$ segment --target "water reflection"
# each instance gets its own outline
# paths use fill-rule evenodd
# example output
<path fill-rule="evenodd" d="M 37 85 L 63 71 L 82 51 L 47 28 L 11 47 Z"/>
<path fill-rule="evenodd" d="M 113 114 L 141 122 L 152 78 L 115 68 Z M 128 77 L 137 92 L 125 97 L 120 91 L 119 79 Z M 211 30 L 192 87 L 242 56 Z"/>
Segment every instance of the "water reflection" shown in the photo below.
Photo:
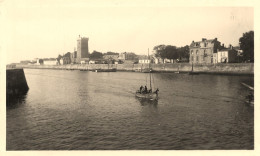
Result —
<path fill-rule="evenodd" d="M 140 102 L 141 106 L 150 106 L 156 108 L 157 108 L 158 102 L 158 100 L 152 100 L 148 99 L 138 98 L 136 96 L 136 100 L 137 98 L 139 102 Z"/>
<path fill-rule="evenodd" d="M 6 97 L 6 104 L 7 108 L 15 108 L 21 105 L 22 104 L 26 103 L 26 100 L 28 91 L 25 91 L 25 92 L 18 94 L 7 94 Z"/>
<path fill-rule="evenodd" d="M 25 73 L 31 90 L 27 94 L 10 99 L 17 102 L 16 109 L 7 109 L 6 114 L 6 150 L 63 150 L 78 149 L 82 150 L 101 149 L 155 150 L 198 149 L 254 149 L 254 107 L 246 107 L 245 98 L 249 90 L 240 83 L 243 82 L 249 85 L 254 81 L 253 77 L 236 77 L 209 75 L 202 75 L 190 76 L 186 74 L 154 73 L 154 87 L 160 87 L 159 100 L 148 100 L 135 98 L 134 93 L 135 89 L 145 83 L 144 74 L 140 73 L 121 72 L 107 73 L 101 73 L 59 70 L 61 71 L 48 70 L 26 69 Z"/>

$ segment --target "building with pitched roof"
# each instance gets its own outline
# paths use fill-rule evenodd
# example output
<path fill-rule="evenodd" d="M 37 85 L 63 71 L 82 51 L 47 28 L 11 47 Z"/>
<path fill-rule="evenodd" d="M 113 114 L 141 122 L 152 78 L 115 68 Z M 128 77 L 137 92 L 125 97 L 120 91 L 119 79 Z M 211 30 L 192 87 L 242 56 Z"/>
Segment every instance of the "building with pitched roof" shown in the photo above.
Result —
<path fill-rule="evenodd" d="M 147 64 L 151 63 L 151 61 L 147 55 L 139 55 L 138 58 L 138 63 L 143 64 Z"/>
<path fill-rule="evenodd" d="M 42 59 L 38 59 L 37 61 L 37 64 L 46 65 L 58 65 L 58 60 L 55 58 L 46 58 Z"/>
<path fill-rule="evenodd" d="M 238 51 L 236 50 L 231 46 L 228 48 L 224 48 L 218 51 L 217 54 L 217 63 L 234 63 L 238 62 Z"/>
<path fill-rule="evenodd" d="M 202 38 L 202 40 L 200 41 L 194 42 L 193 40 L 192 43 L 190 45 L 190 57 L 189 61 L 190 63 L 199 64 L 210 64 L 217 63 L 217 51 L 222 48 L 221 43 L 216 39 L 218 38 L 212 39 L 207 40 L 206 38 Z"/>

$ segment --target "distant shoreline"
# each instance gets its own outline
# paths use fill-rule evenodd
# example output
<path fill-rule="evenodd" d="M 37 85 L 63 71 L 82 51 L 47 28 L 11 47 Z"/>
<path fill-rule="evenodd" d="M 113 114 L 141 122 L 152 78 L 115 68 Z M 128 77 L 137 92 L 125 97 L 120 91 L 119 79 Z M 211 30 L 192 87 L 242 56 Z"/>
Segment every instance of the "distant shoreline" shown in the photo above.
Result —
<path fill-rule="evenodd" d="M 118 70 L 116 71 L 138 72 L 148 68 L 148 64 L 78 64 L 56 65 L 23 65 L 19 64 L 15 66 L 17 67 L 15 68 L 20 68 L 41 69 L 46 69 L 67 70 L 78 70 L 91 71 L 97 69 L 112 69 L 114 68 Z M 213 65 L 215 64 L 203 65 L 194 65 L 193 67 L 193 71 L 197 73 L 204 74 L 228 75 L 254 75 L 254 63 L 229 63 L 227 64 L 219 64 Z M 187 73 L 191 71 L 192 67 L 192 65 L 188 63 L 176 63 L 174 64 L 151 64 L 151 69 L 152 67 L 153 72 L 166 73 Z"/>

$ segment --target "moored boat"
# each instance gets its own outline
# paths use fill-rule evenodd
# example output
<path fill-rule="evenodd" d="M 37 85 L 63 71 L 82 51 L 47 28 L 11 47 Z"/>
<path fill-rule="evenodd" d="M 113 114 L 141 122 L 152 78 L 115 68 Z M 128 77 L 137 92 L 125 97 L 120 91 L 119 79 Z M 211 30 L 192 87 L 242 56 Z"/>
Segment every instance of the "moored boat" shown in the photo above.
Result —
<path fill-rule="evenodd" d="M 146 73 L 152 73 L 153 72 L 152 68 L 145 68 L 141 70 L 141 72 Z"/>
<path fill-rule="evenodd" d="M 99 69 L 91 70 L 94 72 L 116 72 L 118 70 L 115 68 L 111 68 L 113 69 Z"/>
<path fill-rule="evenodd" d="M 152 68 L 146 68 L 142 69 L 135 69 L 134 72 L 148 73 L 153 72 Z"/>

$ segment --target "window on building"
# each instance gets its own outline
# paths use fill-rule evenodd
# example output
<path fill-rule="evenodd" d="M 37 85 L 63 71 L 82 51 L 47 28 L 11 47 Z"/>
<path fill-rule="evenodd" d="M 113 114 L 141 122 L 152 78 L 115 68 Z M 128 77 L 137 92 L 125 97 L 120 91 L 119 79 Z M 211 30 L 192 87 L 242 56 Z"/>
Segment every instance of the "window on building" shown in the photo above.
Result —
<path fill-rule="evenodd" d="M 191 50 L 191 54 L 193 55 L 193 50 Z"/>
<path fill-rule="evenodd" d="M 199 61 L 199 57 L 198 56 L 196 57 L 197 63 Z"/>
<path fill-rule="evenodd" d="M 206 50 L 204 50 L 203 53 L 202 60 L 205 61 L 206 54 Z"/>
<path fill-rule="evenodd" d="M 191 58 L 192 63 L 194 60 L 193 55 Z"/>
<path fill-rule="evenodd" d="M 204 47 L 208 46 L 207 45 L 206 41 L 205 43 L 204 41 Z"/>
<path fill-rule="evenodd" d="M 198 50 L 196 50 L 196 55 L 198 55 Z"/>

